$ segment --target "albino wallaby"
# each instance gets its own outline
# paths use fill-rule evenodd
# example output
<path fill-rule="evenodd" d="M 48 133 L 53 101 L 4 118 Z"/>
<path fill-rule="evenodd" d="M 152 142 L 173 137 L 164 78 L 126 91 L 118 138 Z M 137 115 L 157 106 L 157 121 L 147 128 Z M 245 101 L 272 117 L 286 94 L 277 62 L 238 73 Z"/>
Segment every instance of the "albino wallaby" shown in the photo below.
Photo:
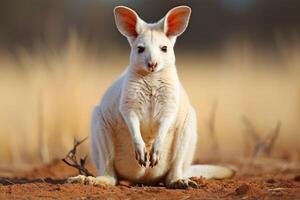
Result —
<path fill-rule="evenodd" d="M 234 176 L 234 171 L 224 167 L 208 165 L 191 165 L 195 150 L 197 139 L 197 121 L 195 112 L 189 101 L 188 97 L 179 80 L 175 65 L 174 45 L 177 37 L 184 32 L 188 24 L 191 12 L 190 8 L 186 6 L 180 6 L 172 9 L 159 22 L 152 24 L 147 24 L 131 9 L 123 6 L 119 6 L 114 9 L 115 22 L 118 29 L 128 40 L 131 47 L 130 62 L 128 68 L 112 85 L 105 94 L 100 105 L 94 109 L 91 125 L 92 158 L 98 169 L 100 176 L 96 177 L 87 177 L 80 175 L 76 177 L 69 178 L 69 182 L 79 182 L 89 184 L 116 185 L 118 180 L 124 179 L 136 183 L 155 184 L 163 180 L 168 188 L 179 188 L 198 187 L 197 183 L 188 178 L 193 177 L 215 178 L 220 179 Z"/>

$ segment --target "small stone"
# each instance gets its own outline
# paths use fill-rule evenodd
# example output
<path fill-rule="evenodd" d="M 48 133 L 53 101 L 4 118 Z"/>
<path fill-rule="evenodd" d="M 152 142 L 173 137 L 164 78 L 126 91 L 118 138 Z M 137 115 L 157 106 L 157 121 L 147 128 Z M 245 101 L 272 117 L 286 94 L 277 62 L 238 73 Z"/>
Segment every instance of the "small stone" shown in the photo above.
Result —
<path fill-rule="evenodd" d="M 277 182 L 273 179 L 268 179 L 266 182 L 270 184 L 273 184 Z"/>
<path fill-rule="evenodd" d="M 300 175 L 297 175 L 294 179 L 294 181 L 300 182 Z"/>
<path fill-rule="evenodd" d="M 245 194 L 249 191 L 250 187 L 248 185 L 244 184 L 240 186 L 235 190 L 236 195 L 241 195 Z"/>

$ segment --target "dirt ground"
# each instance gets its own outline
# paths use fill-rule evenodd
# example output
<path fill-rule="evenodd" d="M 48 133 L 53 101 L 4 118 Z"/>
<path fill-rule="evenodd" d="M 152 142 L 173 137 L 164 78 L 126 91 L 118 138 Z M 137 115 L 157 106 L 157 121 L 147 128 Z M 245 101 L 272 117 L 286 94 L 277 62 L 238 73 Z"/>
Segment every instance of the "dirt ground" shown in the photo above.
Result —
<path fill-rule="evenodd" d="M 66 184 L 65 179 L 70 176 L 77 174 L 77 171 L 64 164 L 62 161 L 53 162 L 52 164 L 40 167 L 28 172 L 13 171 L 12 169 L 0 170 L 0 199 L 96 199 L 190 199 L 300 199 L 300 167 L 299 163 L 288 163 L 283 161 L 266 159 L 260 159 L 255 161 L 243 160 L 227 163 L 236 168 L 237 172 L 234 178 L 226 180 L 211 180 L 195 179 L 200 185 L 200 189 L 175 190 L 167 189 L 162 184 L 158 187 L 140 186 L 135 185 L 133 186 L 126 182 L 121 182 L 118 186 L 114 187 L 93 186 L 76 184 Z M 93 166 L 89 163 L 88 168 L 95 172 Z"/>

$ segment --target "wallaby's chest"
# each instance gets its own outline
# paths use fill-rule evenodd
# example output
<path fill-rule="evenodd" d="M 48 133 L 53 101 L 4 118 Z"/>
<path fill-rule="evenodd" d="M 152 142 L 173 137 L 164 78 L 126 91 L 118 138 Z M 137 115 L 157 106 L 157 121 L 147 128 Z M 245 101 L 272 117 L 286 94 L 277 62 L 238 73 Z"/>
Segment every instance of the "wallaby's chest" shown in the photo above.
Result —
<path fill-rule="evenodd" d="M 142 135 L 146 137 L 148 136 L 150 140 L 152 136 L 157 132 L 158 124 L 160 117 L 161 108 L 162 106 L 158 99 L 160 95 L 155 90 L 151 90 L 149 94 L 147 94 L 147 98 L 145 98 L 145 100 L 141 105 L 140 110 L 139 108 L 140 127 Z M 140 98 L 144 98 L 142 93 Z M 147 139 L 148 138 L 144 138 L 146 141 Z"/>
<path fill-rule="evenodd" d="M 153 123 L 158 120 L 164 112 L 171 105 L 167 103 L 173 100 L 172 96 L 175 96 L 175 92 L 173 88 L 168 86 L 166 83 L 159 79 L 157 80 L 145 80 L 143 79 L 136 82 L 130 83 L 128 89 L 128 93 L 126 98 L 126 102 L 129 110 L 134 110 L 138 114 L 141 121 L 146 122 Z"/>
<path fill-rule="evenodd" d="M 149 137 L 149 141 L 157 132 L 158 126 L 161 119 L 171 112 L 175 111 L 178 107 L 177 103 L 177 99 L 178 93 L 176 90 L 176 85 L 173 85 L 162 79 L 139 79 L 137 80 L 129 81 L 126 86 L 126 93 L 122 101 L 123 106 L 129 111 L 134 111 L 139 117 L 140 123 L 140 127 L 143 139 L 147 139 L 143 137 Z"/>

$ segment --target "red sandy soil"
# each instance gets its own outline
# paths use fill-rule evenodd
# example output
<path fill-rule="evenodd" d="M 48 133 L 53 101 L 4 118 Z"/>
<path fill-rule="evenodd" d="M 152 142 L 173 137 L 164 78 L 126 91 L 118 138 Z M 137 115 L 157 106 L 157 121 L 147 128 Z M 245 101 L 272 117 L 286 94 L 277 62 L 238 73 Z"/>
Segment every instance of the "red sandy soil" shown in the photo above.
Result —
<path fill-rule="evenodd" d="M 257 162 L 240 161 L 230 162 L 237 169 L 237 173 L 234 178 L 225 180 L 207 180 L 196 178 L 195 179 L 200 185 L 200 189 L 175 190 L 167 189 L 163 185 L 156 187 L 131 185 L 125 182 L 121 182 L 118 186 L 114 187 L 93 186 L 77 184 L 65 184 L 65 178 L 76 175 L 77 171 L 71 168 L 60 161 L 53 162 L 52 164 L 43 166 L 35 169 L 29 172 L 14 172 L 12 176 L 8 177 L 0 176 L 0 199 L 97 199 L 186 199 L 268 199 L 300 199 L 300 168 L 299 163 L 287 164 L 282 161 L 266 160 L 261 160 Z M 95 172 L 92 165 L 89 163 L 88 168 Z"/>

